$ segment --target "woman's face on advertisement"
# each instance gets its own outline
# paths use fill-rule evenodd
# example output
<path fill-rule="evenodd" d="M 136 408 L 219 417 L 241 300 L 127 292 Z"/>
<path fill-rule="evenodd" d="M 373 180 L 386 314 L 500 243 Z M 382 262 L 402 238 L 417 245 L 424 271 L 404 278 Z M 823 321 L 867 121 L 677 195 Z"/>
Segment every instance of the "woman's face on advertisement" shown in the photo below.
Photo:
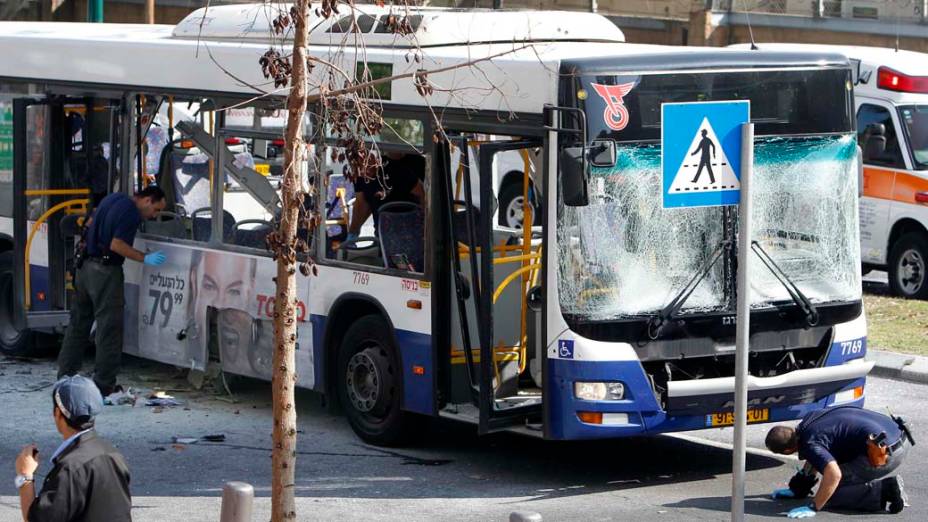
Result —
<path fill-rule="evenodd" d="M 219 254 L 210 252 L 205 254 L 201 263 L 202 273 L 198 297 L 198 310 L 210 306 L 221 309 L 226 308 L 234 308 L 242 310 L 248 310 L 248 300 L 254 283 L 252 266 L 254 260 L 242 257 Z"/>

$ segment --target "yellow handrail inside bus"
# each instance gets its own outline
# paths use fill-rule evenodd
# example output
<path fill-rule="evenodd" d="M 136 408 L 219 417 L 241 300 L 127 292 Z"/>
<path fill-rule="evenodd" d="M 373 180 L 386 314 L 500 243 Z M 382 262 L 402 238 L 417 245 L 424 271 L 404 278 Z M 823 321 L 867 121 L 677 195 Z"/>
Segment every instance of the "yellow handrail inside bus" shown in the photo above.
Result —
<path fill-rule="evenodd" d="M 82 188 L 84 189 L 29 189 L 24 191 L 24 196 L 48 196 L 71 195 L 90 195 L 90 189 Z"/>
<path fill-rule="evenodd" d="M 50 208 L 35 221 L 28 236 L 25 248 L 24 263 L 25 308 L 27 311 L 31 309 L 31 277 L 30 260 L 31 244 L 41 225 L 45 223 L 51 215 L 63 209 L 78 208 L 83 208 L 86 212 L 86 207 L 89 203 L 89 199 L 73 199 L 55 205 Z"/>
<path fill-rule="evenodd" d="M 520 268 L 508 275 L 500 284 L 494 292 L 493 297 L 493 303 L 495 304 L 505 288 L 515 279 L 520 276 L 538 268 L 538 263 L 534 263 L 527 265 Z"/>
<path fill-rule="evenodd" d="M 520 153 L 523 160 L 523 241 L 523 268 L 536 264 L 530 259 L 531 249 L 532 228 L 534 224 L 534 210 L 529 198 L 531 163 L 528 149 L 521 149 Z M 520 361 L 519 370 L 520 374 L 524 371 L 527 363 L 527 333 L 527 284 L 531 278 L 532 273 L 522 273 L 522 281 L 520 327 Z M 540 251 L 536 257 L 540 258 Z"/>
<path fill-rule="evenodd" d="M 493 259 L 492 264 L 496 265 L 517 262 L 531 262 L 536 259 L 540 259 L 541 256 L 540 253 L 530 253 L 521 255 L 498 257 Z"/>
<path fill-rule="evenodd" d="M 522 251 L 523 247 L 520 245 L 497 245 L 492 247 L 492 252 L 509 252 Z M 462 258 L 470 255 L 470 248 L 463 243 L 458 243 L 459 254 Z M 475 251 L 479 254 L 482 251 L 482 247 L 476 247 Z"/>

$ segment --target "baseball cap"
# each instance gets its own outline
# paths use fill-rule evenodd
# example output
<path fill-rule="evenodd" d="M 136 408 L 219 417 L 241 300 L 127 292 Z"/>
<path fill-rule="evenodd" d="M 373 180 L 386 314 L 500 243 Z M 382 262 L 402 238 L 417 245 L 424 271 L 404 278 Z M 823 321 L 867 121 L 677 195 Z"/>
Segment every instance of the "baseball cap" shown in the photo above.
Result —
<path fill-rule="evenodd" d="M 70 424 L 81 425 L 89 422 L 103 410 L 103 398 L 95 383 L 89 378 L 78 375 L 64 377 L 57 382 L 53 391 L 53 396 L 55 404 Z"/>

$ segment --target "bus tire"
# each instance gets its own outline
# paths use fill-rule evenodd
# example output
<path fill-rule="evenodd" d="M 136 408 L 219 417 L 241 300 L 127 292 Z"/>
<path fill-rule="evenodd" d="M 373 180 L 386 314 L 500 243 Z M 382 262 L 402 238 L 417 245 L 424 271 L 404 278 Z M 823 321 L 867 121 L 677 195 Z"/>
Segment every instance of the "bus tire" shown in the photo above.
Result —
<path fill-rule="evenodd" d="M 928 238 L 920 232 L 911 232 L 901 237 L 890 249 L 888 272 L 889 285 L 894 294 L 905 298 L 916 299 L 928 299 Z"/>
<path fill-rule="evenodd" d="M 402 374 L 398 350 L 389 326 L 379 314 L 364 315 L 352 323 L 345 333 L 338 354 L 336 373 L 339 400 L 353 430 L 363 440 L 374 445 L 387 446 L 400 445 L 409 441 L 422 417 L 402 410 Z"/>
<path fill-rule="evenodd" d="M 31 355 L 33 343 L 33 334 L 29 329 L 21 330 L 17 328 L 14 319 L 14 299 L 13 295 L 14 281 L 13 269 L 14 265 L 14 254 L 10 251 L 0 253 L 0 352 L 6 355 L 21 357 Z"/>
<path fill-rule="evenodd" d="M 519 173 L 517 181 L 512 181 L 517 176 L 506 176 L 511 179 L 501 187 L 498 198 L 499 203 L 498 224 L 505 227 L 522 229 L 524 214 L 523 209 L 524 193 L 521 173 Z M 533 224 L 540 224 L 541 208 L 536 201 L 532 201 L 533 215 Z M 530 189 L 534 192 L 534 185 L 530 185 Z"/>

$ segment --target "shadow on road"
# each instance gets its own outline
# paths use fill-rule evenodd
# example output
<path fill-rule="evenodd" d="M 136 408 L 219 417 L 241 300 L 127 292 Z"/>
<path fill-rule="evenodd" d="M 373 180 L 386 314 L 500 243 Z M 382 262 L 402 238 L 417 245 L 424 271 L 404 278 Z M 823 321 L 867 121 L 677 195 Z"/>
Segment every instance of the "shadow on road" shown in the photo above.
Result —
<path fill-rule="evenodd" d="M 766 495 L 745 496 L 745 515 L 784 518 L 784 514 L 793 508 L 808 503 L 796 500 L 788 501 L 775 501 Z M 679 502 L 664 504 L 666 508 L 684 508 L 717 511 L 727 513 L 731 512 L 731 496 L 718 496 L 687 499 Z"/>
<path fill-rule="evenodd" d="M 807 504 L 810 500 L 782 500 L 776 501 L 765 495 L 745 496 L 745 514 L 757 517 L 766 517 L 782 519 L 789 510 Z M 731 509 L 731 497 L 727 496 L 720 497 L 706 497 L 687 499 L 679 502 L 664 504 L 665 508 L 688 508 L 729 513 Z M 863 517 L 867 519 L 878 516 L 890 514 L 887 512 L 879 513 L 844 511 L 828 511 L 835 515 Z"/>

